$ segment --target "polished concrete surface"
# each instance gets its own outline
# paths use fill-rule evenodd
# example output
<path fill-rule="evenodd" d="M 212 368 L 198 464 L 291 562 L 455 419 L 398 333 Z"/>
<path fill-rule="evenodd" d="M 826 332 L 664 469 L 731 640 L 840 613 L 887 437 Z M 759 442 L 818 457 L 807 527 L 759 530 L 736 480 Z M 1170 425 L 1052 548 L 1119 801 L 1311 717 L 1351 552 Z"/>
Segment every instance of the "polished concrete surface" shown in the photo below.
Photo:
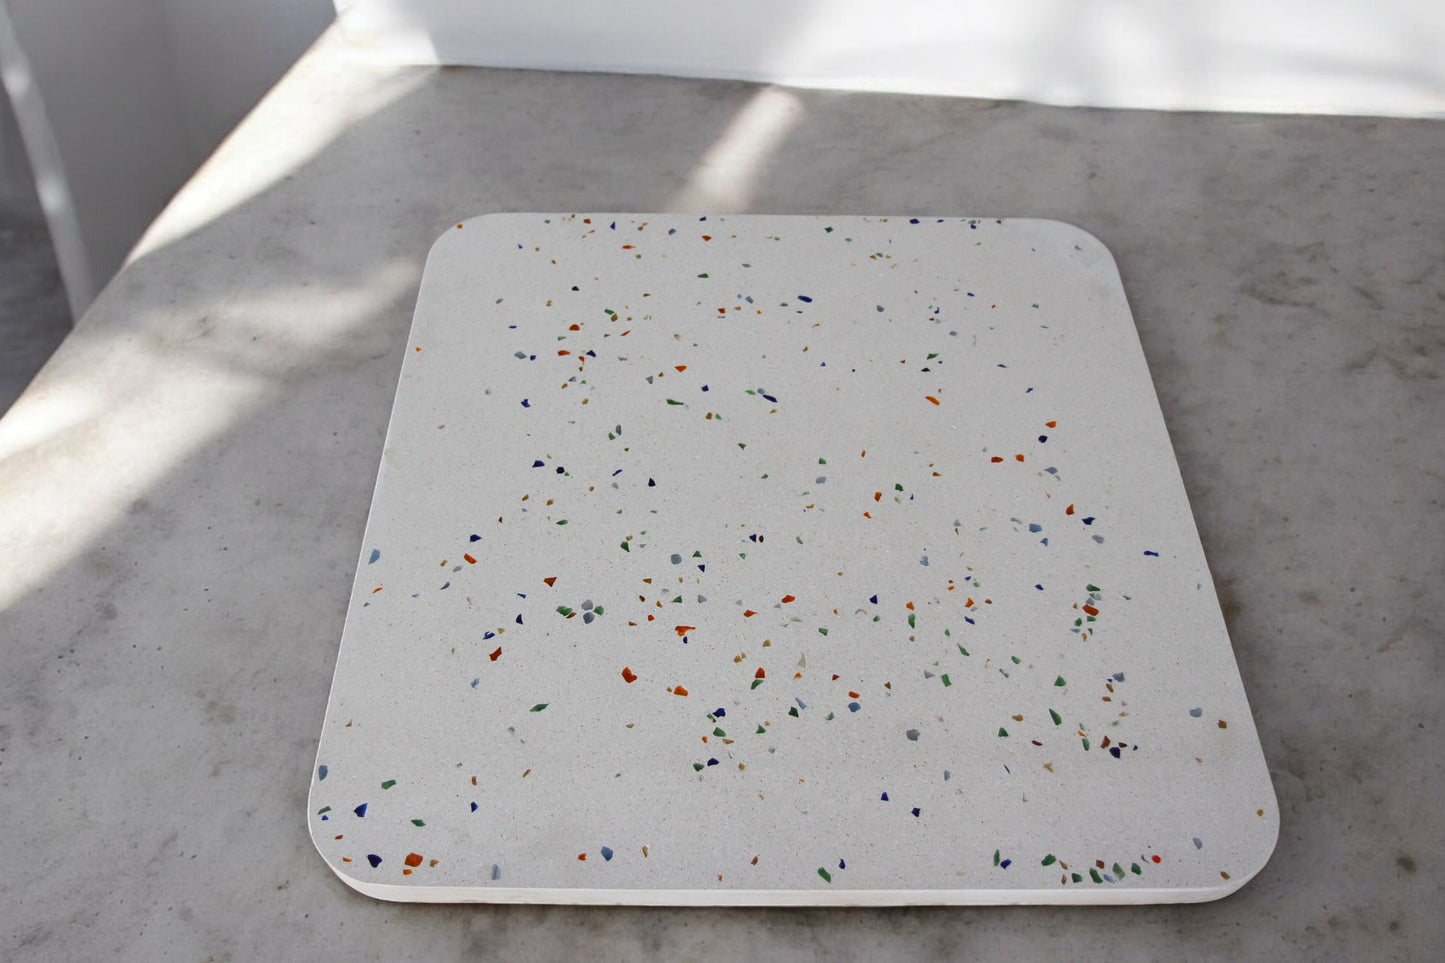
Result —
<path fill-rule="evenodd" d="M 200 172 L 0 425 L 0 955 L 20 959 L 678 959 L 1434 959 L 1445 940 L 1440 612 L 1445 602 L 1445 394 L 1440 385 L 1445 326 L 1445 128 L 1439 122 L 1071 110 L 1021 104 L 842 93 L 764 92 L 745 84 L 632 77 L 359 67 L 324 40 Z M 304 798 L 421 266 L 432 240 L 459 218 L 496 210 L 671 210 L 963 214 L 1065 219 L 1097 235 L 1116 256 L 1220 595 L 1280 803 L 1282 830 L 1274 858 L 1244 890 L 1218 903 L 1136 908 L 709 910 L 387 905 L 353 893 L 330 873 L 307 840 Z"/>

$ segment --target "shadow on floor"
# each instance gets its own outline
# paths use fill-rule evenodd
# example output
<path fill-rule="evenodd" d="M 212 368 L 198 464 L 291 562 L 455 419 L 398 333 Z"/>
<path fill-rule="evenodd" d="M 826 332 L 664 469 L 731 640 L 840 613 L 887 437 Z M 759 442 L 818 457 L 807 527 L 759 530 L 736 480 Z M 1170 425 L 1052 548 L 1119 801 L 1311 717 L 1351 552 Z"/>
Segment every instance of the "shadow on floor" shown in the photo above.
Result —
<path fill-rule="evenodd" d="M 0 415 L 7 411 L 71 329 L 71 319 L 54 251 L 42 217 L 0 202 Z"/>

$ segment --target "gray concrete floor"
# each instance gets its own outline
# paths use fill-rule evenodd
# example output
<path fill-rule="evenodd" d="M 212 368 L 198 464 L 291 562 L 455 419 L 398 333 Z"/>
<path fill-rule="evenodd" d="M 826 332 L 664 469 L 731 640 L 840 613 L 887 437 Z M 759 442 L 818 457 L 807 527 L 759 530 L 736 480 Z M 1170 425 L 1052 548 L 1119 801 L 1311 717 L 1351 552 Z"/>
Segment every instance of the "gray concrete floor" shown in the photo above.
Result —
<path fill-rule="evenodd" d="M 844 910 L 671 910 L 379 904 L 344 888 L 308 842 L 303 806 L 420 268 L 431 241 L 459 218 L 493 210 L 658 210 L 714 189 L 730 160 L 709 152 L 757 93 L 747 84 L 476 70 L 368 72 L 329 57 L 324 41 L 218 152 L 0 425 L 0 956 L 21 959 L 753 959 L 1436 960 L 1445 941 L 1445 765 L 1439 613 L 1445 605 L 1445 391 L 1445 126 L 1437 122 L 1067 110 L 1013 103 L 800 92 L 798 120 L 714 209 L 808 213 L 929 213 L 1054 217 L 1094 232 L 1116 255 L 1218 588 L 1281 807 L 1282 830 L 1273 861 L 1240 892 L 1218 903 L 1151 907 Z M 275 175 L 256 184 L 258 157 Z"/>

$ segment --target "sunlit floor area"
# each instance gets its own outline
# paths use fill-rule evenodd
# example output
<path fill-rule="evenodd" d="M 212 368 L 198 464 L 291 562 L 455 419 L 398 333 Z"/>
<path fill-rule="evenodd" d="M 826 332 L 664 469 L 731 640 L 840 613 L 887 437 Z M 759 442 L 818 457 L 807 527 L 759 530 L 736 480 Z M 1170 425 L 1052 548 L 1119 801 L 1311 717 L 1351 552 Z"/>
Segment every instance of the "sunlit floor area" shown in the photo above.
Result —
<path fill-rule="evenodd" d="M 1445 769 L 1439 612 L 1445 609 L 1445 390 L 1445 123 L 1431 121 L 1067 109 L 1008 102 L 763 88 L 736 82 L 475 69 L 386 68 L 359 63 L 332 36 L 310 51 L 182 191 L 0 424 L 0 957 L 42 961 L 90 959 L 710 959 L 1433 960 L 1445 940 Z M 1116 259 L 1216 585 L 1279 803 L 1282 829 L 1272 861 L 1238 893 L 1216 903 L 1147 907 L 683 909 L 393 905 L 354 893 L 331 873 L 308 839 L 307 790 L 418 285 L 432 241 L 459 221 L 488 211 L 665 211 L 1053 217 L 1099 237 Z M 1106 373 L 1080 368 L 1078 391 Z"/>

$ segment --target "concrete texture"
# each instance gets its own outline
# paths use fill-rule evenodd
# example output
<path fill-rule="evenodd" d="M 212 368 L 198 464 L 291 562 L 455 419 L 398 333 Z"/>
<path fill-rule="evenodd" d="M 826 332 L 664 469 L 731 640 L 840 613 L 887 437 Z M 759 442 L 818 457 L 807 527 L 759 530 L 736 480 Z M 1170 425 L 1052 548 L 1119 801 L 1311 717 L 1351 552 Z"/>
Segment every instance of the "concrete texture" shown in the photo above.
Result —
<path fill-rule="evenodd" d="M 594 959 L 1433 959 L 1445 939 L 1439 626 L 1445 553 L 1441 360 L 1445 345 L 1445 126 L 1434 122 L 1118 112 L 895 96 L 787 92 L 788 110 L 757 113 L 758 90 L 738 83 L 457 69 L 362 69 L 324 40 L 199 172 L 0 426 L 0 953 L 22 959 L 554 959 L 578 954 Z M 1100 237 L 1117 258 L 1212 568 L 1280 802 L 1283 831 L 1273 861 L 1240 893 L 1211 905 L 1111 909 L 677 910 L 385 905 L 353 893 L 330 874 L 307 840 L 304 797 L 424 252 L 450 222 L 489 210 L 664 210 L 680 201 L 723 211 L 1023 214 L 1071 221 Z"/>

